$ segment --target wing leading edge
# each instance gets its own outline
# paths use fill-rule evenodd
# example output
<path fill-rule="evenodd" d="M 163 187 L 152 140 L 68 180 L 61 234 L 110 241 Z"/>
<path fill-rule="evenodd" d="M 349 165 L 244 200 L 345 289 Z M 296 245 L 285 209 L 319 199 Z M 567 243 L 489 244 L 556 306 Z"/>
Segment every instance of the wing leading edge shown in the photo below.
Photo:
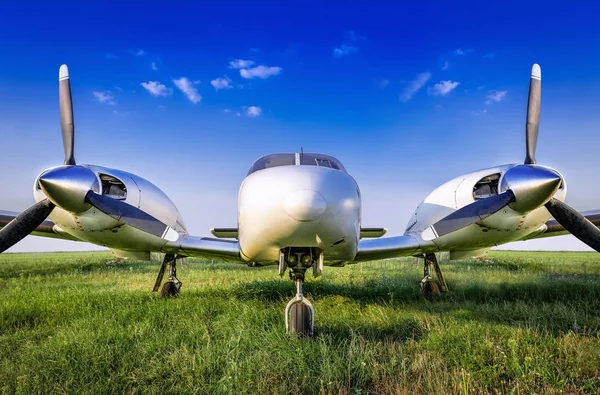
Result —
<path fill-rule="evenodd" d="M 408 256 L 418 255 L 427 252 L 437 251 L 436 245 L 430 241 L 425 241 L 415 236 L 405 235 L 401 236 L 361 240 L 358 242 L 358 251 L 353 262 L 361 262 L 388 258 Z"/>
<path fill-rule="evenodd" d="M 32 232 L 29 234 L 36 236 L 46 237 L 67 240 L 77 241 L 76 239 L 65 236 L 65 234 L 56 232 L 55 224 L 50 220 L 46 219 Z M 19 215 L 20 213 L 8 211 L 0 210 L 0 229 L 4 228 L 9 223 Z"/>
<path fill-rule="evenodd" d="M 182 236 L 176 241 L 167 243 L 162 247 L 162 252 L 174 253 L 183 256 L 207 258 L 218 258 L 238 263 L 243 263 L 240 254 L 239 242 L 235 240 L 227 240 L 207 237 L 187 236 Z"/>
<path fill-rule="evenodd" d="M 544 224 L 535 232 L 522 239 L 522 241 L 540 238 L 551 237 L 563 235 L 570 234 L 567 230 L 554 219 L 550 219 Z M 587 211 L 581 212 L 581 216 L 582 215 L 596 227 L 600 227 L 600 210 L 593 210 L 591 211 Z"/>

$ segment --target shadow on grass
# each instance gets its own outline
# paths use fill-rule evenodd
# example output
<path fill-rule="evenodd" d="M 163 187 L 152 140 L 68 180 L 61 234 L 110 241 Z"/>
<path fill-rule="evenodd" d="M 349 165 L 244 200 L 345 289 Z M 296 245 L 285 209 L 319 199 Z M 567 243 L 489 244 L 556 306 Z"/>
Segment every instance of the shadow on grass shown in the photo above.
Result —
<path fill-rule="evenodd" d="M 590 322 L 597 329 L 600 318 L 600 275 L 555 275 L 549 274 L 541 276 L 539 282 L 508 282 L 495 284 L 461 283 L 455 285 L 449 284 L 450 291 L 433 301 L 425 301 L 421 295 L 416 280 L 407 276 L 369 280 L 361 285 L 339 284 L 322 281 L 305 283 L 305 296 L 312 300 L 317 313 L 319 309 L 319 300 L 332 296 L 340 296 L 348 298 L 362 306 L 375 305 L 431 314 L 440 317 L 449 317 L 463 321 L 478 321 L 490 323 L 533 328 L 558 336 L 565 332 L 572 331 L 579 333 L 577 327 Z M 294 297 L 294 291 L 291 284 L 279 281 L 254 281 L 249 283 L 241 284 L 228 292 L 229 297 L 233 296 L 242 299 L 259 299 L 283 303 Z M 381 339 L 407 336 L 402 329 L 377 327 L 364 326 L 361 322 L 349 322 L 347 326 L 321 327 L 319 331 L 330 334 L 337 333 L 364 332 L 365 337 Z"/>
<path fill-rule="evenodd" d="M 425 337 L 426 331 L 422 324 L 416 320 L 412 319 L 408 319 L 400 323 L 396 322 L 392 325 L 388 325 L 384 326 L 361 322 L 350 322 L 347 324 L 325 324 L 317 325 L 315 329 L 315 337 L 326 337 L 338 342 L 358 337 L 369 340 L 391 342 L 395 342 L 419 341 Z"/>

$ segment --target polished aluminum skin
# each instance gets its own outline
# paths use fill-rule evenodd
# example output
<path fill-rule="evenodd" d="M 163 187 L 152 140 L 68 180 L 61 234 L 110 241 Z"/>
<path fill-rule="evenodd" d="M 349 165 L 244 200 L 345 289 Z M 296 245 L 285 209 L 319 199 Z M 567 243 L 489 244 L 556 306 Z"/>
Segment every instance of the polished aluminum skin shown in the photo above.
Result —
<path fill-rule="evenodd" d="M 82 166 L 61 166 L 44 172 L 38 179 L 37 183 L 48 198 L 56 205 L 74 213 L 80 213 L 88 210 L 92 206 L 85 201 L 85 195 L 91 190 L 99 194 L 99 180 L 95 173 L 87 168 Z"/>
<path fill-rule="evenodd" d="M 537 165 L 521 165 L 509 169 L 503 176 L 501 180 L 501 193 L 509 189 L 515 194 L 515 201 L 509 206 L 516 211 L 525 213 L 543 205 L 552 198 L 558 189 L 562 181 L 561 175 L 556 171 L 548 167 Z"/>
<path fill-rule="evenodd" d="M 242 182 L 238 196 L 238 236 L 241 256 L 245 261 L 274 262 L 279 261 L 279 251 L 286 247 L 316 247 L 324 250 L 325 260 L 352 260 L 356 254 L 360 231 L 360 220 L 361 206 L 359 190 L 355 180 L 345 172 L 327 167 L 296 165 L 262 169 L 251 174 Z"/>

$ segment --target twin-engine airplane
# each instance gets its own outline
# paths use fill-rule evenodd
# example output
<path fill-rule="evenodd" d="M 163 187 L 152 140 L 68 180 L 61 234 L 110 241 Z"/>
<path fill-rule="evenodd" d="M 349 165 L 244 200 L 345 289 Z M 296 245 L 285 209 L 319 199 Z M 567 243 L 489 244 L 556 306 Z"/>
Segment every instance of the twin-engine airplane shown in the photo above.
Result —
<path fill-rule="evenodd" d="M 448 290 L 435 256 L 436 252 L 449 251 L 452 257 L 481 254 L 494 246 L 509 242 L 571 233 L 595 250 L 600 252 L 600 210 L 581 214 L 564 203 L 567 189 L 564 178 L 554 169 L 536 164 L 535 155 L 540 115 L 541 91 L 541 69 L 534 64 L 530 81 L 526 130 L 526 156 L 524 164 L 510 164 L 477 171 L 455 178 L 436 189 L 417 207 L 410 220 L 403 236 L 383 238 L 385 228 L 361 228 L 361 197 L 358 185 L 337 159 L 327 155 L 301 152 L 268 155 L 260 158 L 253 164 L 238 191 L 238 228 L 215 228 L 210 231 L 216 238 L 189 236 L 181 215 L 166 194 L 144 178 L 119 170 L 92 165 L 77 165 L 74 156 L 74 128 L 71 92 L 67 65 L 61 65 L 59 73 L 60 117 L 65 156 L 64 165 L 44 170 L 35 181 L 32 192 L 37 203 L 20 214 L 0 210 L 0 252 L 4 251 L 29 234 L 88 242 L 107 247 L 117 256 L 149 259 L 151 251 L 166 253 L 154 287 L 157 292 L 168 267 L 168 279 L 161 288 L 162 296 L 173 296 L 179 294 L 181 283 L 176 276 L 176 260 L 192 256 L 224 258 L 251 265 L 278 265 L 280 276 L 289 268 L 290 278 L 296 282 L 297 294 L 285 308 L 286 332 L 313 335 L 315 310 L 301 292 L 306 271 L 312 267 L 314 277 L 320 275 L 324 267 L 403 256 L 424 257 L 424 276 L 420 284 L 425 296 Z M 432 278 L 432 266 L 440 285 Z"/>

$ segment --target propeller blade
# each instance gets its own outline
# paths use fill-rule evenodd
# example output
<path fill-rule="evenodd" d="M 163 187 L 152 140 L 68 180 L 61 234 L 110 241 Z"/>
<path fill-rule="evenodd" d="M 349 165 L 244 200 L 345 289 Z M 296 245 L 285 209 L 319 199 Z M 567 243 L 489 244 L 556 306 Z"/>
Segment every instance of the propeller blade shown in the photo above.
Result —
<path fill-rule="evenodd" d="M 117 220 L 143 231 L 164 239 L 171 241 L 176 241 L 180 235 L 173 229 L 159 220 L 138 208 L 121 201 L 111 198 L 107 196 L 98 194 L 90 190 L 85 197 L 85 201 L 91 204 L 99 210 Z"/>
<path fill-rule="evenodd" d="M 44 199 L 21 213 L 10 222 L 6 226 L 0 230 L 0 254 L 21 240 L 35 230 L 51 213 L 55 206 L 50 200 Z"/>
<path fill-rule="evenodd" d="M 477 201 L 461 208 L 437 222 L 433 225 L 425 230 L 422 234 L 423 240 L 431 240 L 455 231 L 482 220 L 495 213 L 514 201 L 515 195 L 511 190 L 507 190 L 506 192 Z"/>
<path fill-rule="evenodd" d="M 536 159 L 535 158 L 540 119 L 541 103 L 541 67 L 537 64 L 533 64 L 530 80 L 529 92 L 527 109 L 526 130 L 526 153 L 525 164 L 536 164 Z"/>
<path fill-rule="evenodd" d="M 74 156 L 74 124 L 72 100 L 70 81 L 68 69 L 67 65 L 62 64 L 59 70 L 59 103 L 60 119 L 65 157 L 64 165 L 74 165 L 76 164 Z"/>
<path fill-rule="evenodd" d="M 554 198 L 544 205 L 556 220 L 560 224 L 573 235 L 596 251 L 600 252 L 600 230 L 581 214 L 573 208 L 557 199 Z"/>

